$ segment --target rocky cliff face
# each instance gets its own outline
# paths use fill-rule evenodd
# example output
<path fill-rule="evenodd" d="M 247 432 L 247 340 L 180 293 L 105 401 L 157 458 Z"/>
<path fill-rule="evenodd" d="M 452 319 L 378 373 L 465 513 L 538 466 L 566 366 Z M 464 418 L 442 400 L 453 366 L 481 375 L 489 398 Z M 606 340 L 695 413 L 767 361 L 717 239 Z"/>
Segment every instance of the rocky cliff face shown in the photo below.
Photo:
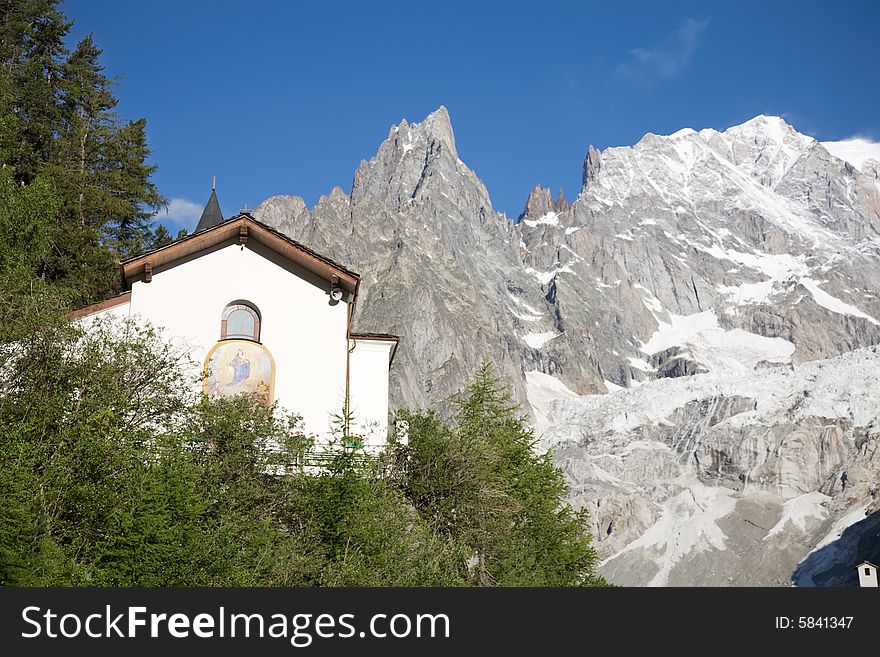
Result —
<path fill-rule="evenodd" d="M 584 188 L 573 203 L 540 187 L 533 189 L 516 224 L 494 210 L 484 184 L 458 157 L 449 115 L 443 107 L 419 123 L 394 125 L 373 158 L 357 167 L 350 196 L 338 187 L 311 209 L 297 196 L 272 196 L 254 211 L 255 216 L 363 274 L 362 289 L 355 318 L 356 329 L 395 332 L 403 337 L 392 374 L 392 404 L 421 408 L 441 404 L 459 392 L 481 360 L 488 357 L 529 409 L 574 483 L 573 500 L 590 505 L 610 579 L 636 583 L 776 583 L 786 578 L 828 525 L 855 512 L 851 495 L 870 497 L 864 481 L 844 494 L 828 482 L 859 472 L 876 474 L 872 460 L 863 454 L 874 433 L 844 412 L 852 397 L 842 396 L 833 414 L 804 415 L 799 410 L 811 395 L 827 394 L 805 363 L 880 344 L 880 156 L 862 148 L 857 159 L 841 146 L 819 144 L 777 118 L 760 116 L 725 131 L 684 129 L 670 136 L 647 135 L 635 146 L 587 151 L 583 169 Z M 604 423 L 603 404 L 623 404 L 625 417 L 679 386 L 713 390 L 688 396 L 656 418 L 613 431 Z M 761 409 L 767 389 L 760 381 L 798 388 L 803 400 Z M 761 577 L 737 568 L 730 555 L 759 553 L 771 545 Z M 860 352 L 854 378 L 837 380 L 842 389 L 864 390 L 873 357 Z M 672 534 L 706 509 L 698 538 L 681 543 Z M 625 465 L 622 472 L 596 461 L 596 449 Z M 846 370 L 852 362 L 828 360 L 827 371 Z M 795 533 L 783 521 L 787 513 L 797 516 Z M 762 536 L 745 529 L 748 521 L 767 530 Z"/>
<path fill-rule="evenodd" d="M 660 380 L 605 395 L 548 399 L 539 408 L 548 421 L 542 445 L 551 449 L 572 486 L 572 502 L 590 509 L 602 565 L 600 571 L 614 582 L 629 585 L 786 585 L 813 548 L 835 543 L 843 528 L 880 510 L 880 352 L 874 347 L 854 351 L 832 359 L 721 377 L 711 374 Z M 838 561 L 810 563 L 799 569 L 797 581 L 801 585 L 835 582 L 838 576 L 851 577 L 859 560 L 853 553 L 842 569 Z"/>
<path fill-rule="evenodd" d="M 484 358 L 488 358 L 513 385 L 520 400 L 525 402 L 524 370 L 533 368 L 557 373 L 561 367 L 539 349 L 555 333 L 553 311 L 539 282 L 523 268 L 515 225 L 492 207 L 486 187 L 458 157 L 447 110 L 442 107 L 421 123 L 394 125 L 375 156 L 357 167 L 350 197 L 337 188 L 309 211 L 299 196 L 277 196 L 266 200 L 254 212 L 255 216 L 363 274 L 355 324 L 358 329 L 391 332 L 403 336 L 392 374 L 392 396 L 394 404 L 420 408 L 436 405 L 456 395 Z M 581 391 L 598 390 L 590 357 L 580 359 L 569 353 L 571 373 L 586 383 L 577 386 Z"/>
<path fill-rule="evenodd" d="M 573 341 L 588 348 L 605 380 L 617 384 L 683 373 L 748 370 L 760 361 L 785 362 L 827 357 L 880 341 L 877 259 L 880 231 L 876 182 L 831 155 L 820 145 L 774 117 L 759 117 L 725 132 L 684 130 L 667 137 L 648 135 L 635 146 L 588 152 L 584 190 L 568 211 L 517 225 L 525 248 L 524 259 L 544 286 L 566 331 L 548 350 Z M 576 381 L 562 377 L 571 388 Z"/>

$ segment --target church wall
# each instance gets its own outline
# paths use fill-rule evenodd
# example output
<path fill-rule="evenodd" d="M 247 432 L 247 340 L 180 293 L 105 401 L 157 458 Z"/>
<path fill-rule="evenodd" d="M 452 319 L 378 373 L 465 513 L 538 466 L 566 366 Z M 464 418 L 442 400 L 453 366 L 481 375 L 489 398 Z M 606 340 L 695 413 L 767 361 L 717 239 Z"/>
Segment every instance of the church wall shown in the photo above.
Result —
<path fill-rule="evenodd" d="M 389 359 L 394 343 L 388 341 L 370 340 L 360 338 L 352 341 L 354 347 L 351 356 L 350 393 L 350 404 L 352 415 L 352 433 L 365 435 L 365 445 L 369 447 L 382 447 L 387 439 L 389 383 Z"/>
<path fill-rule="evenodd" d="M 261 342 L 270 351 L 275 363 L 275 398 L 288 410 L 302 415 L 307 433 L 326 435 L 330 429 L 330 415 L 342 411 L 345 385 L 347 305 L 344 301 L 330 306 L 326 282 L 298 268 L 260 245 L 231 243 L 177 265 L 153 271 L 152 282 L 135 281 L 132 286 L 131 314 L 148 318 L 154 325 L 165 328 L 168 335 L 184 342 L 201 369 L 208 351 L 219 341 L 221 314 L 226 305 L 243 299 L 256 306 L 261 314 Z M 385 386 L 385 410 L 387 414 L 387 357 L 383 377 L 369 385 Z"/>

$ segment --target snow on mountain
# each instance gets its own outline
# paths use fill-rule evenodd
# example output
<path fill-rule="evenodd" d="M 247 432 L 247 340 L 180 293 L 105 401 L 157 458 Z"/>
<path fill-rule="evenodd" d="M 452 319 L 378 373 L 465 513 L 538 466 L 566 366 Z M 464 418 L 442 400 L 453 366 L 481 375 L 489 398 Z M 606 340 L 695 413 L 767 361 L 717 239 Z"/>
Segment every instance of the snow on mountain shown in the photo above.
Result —
<path fill-rule="evenodd" d="M 802 157 L 815 142 L 813 138 L 799 133 L 780 117 L 760 115 L 742 124 L 732 127 L 719 134 L 716 140 L 711 136 L 706 140 L 728 157 L 735 166 L 763 184 L 772 188 L 785 176 L 797 160 Z M 726 148 L 719 148 L 721 142 Z"/>
<path fill-rule="evenodd" d="M 533 425 L 538 435 L 542 434 L 548 425 L 547 409 L 551 401 L 561 399 L 574 399 L 580 397 L 556 378 L 542 372 L 534 370 L 525 372 L 528 398 L 534 421 Z"/>
<path fill-rule="evenodd" d="M 532 348 L 538 349 L 546 345 L 551 340 L 559 335 L 551 331 L 545 331 L 547 332 L 533 333 L 529 333 L 522 337 L 522 340 Z"/>
<path fill-rule="evenodd" d="M 670 314 L 670 323 L 660 320 L 660 326 L 640 348 L 645 354 L 654 355 L 675 347 L 690 349 L 690 357 L 709 372 L 725 374 L 753 370 L 759 362 L 789 363 L 796 346 L 782 338 L 768 338 L 739 329 L 726 330 L 720 327 L 716 313 L 711 310 L 693 315 L 685 316 Z"/>
<path fill-rule="evenodd" d="M 816 142 L 810 137 L 800 134 L 778 117 L 761 116 L 722 132 L 711 129 L 697 131 L 685 129 L 668 136 L 647 135 L 634 146 L 611 148 L 601 152 L 601 168 L 598 175 L 583 189 L 582 200 L 597 209 L 626 203 L 628 199 L 644 195 L 654 197 L 675 214 L 687 214 L 708 205 L 728 211 L 750 209 L 761 213 L 784 229 L 793 231 L 808 242 L 821 244 L 837 242 L 833 231 L 816 223 L 797 203 L 773 191 L 800 158 L 805 156 Z"/>
<path fill-rule="evenodd" d="M 781 517 L 762 540 L 768 540 L 783 532 L 790 524 L 804 532 L 808 531 L 808 525 L 811 519 L 824 520 L 828 514 L 826 506 L 833 498 L 817 491 L 813 491 L 787 500 L 783 505 Z M 865 509 L 861 509 L 863 516 Z"/>
<path fill-rule="evenodd" d="M 850 164 L 857 170 L 861 171 L 868 160 L 873 160 L 880 164 L 880 143 L 872 142 L 862 138 L 854 138 L 847 140 L 821 142 L 822 146 L 833 156 Z"/>
<path fill-rule="evenodd" d="M 554 449 L 556 463 L 565 470 L 573 489 L 575 502 L 588 506 L 597 530 L 597 546 L 603 559 L 601 571 L 617 583 L 633 585 L 663 585 L 780 584 L 792 577 L 798 565 L 835 526 L 838 518 L 856 510 L 849 523 L 864 518 L 868 500 L 880 507 L 876 491 L 880 457 L 880 352 L 870 347 L 827 360 L 730 376 L 702 375 L 655 381 L 609 394 L 541 400 L 548 423 L 541 446 Z M 553 383 L 542 379 L 543 390 L 553 390 Z"/>

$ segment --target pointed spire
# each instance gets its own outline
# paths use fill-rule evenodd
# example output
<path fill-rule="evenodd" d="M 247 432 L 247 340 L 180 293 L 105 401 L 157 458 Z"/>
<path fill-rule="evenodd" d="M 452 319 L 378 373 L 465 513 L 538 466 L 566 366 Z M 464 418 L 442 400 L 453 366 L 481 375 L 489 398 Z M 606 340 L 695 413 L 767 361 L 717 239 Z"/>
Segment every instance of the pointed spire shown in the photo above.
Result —
<path fill-rule="evenodd" d="M 224 219 L 222 215 L 216 193 L 216 177 L 214 177 L 212 185 L 212 191 L 209 199 L 204 209 L 196 228 L 196 232 L 204 230 L 220 224 Z"/>

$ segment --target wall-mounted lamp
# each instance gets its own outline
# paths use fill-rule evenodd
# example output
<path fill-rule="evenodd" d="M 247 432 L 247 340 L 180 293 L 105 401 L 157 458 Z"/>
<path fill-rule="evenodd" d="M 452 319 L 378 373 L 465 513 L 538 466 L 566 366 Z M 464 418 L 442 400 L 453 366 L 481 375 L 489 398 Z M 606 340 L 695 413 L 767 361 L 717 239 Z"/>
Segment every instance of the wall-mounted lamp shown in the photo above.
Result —
<path fill-rule="evenodd" d="M 342 289 L 339 285 L 339 278 L 336 276 L 332 276 L 331 279 L 330 296 L 331 300 L 335 302 L 339 302 L 343 297 L 344 293 Z"/>

